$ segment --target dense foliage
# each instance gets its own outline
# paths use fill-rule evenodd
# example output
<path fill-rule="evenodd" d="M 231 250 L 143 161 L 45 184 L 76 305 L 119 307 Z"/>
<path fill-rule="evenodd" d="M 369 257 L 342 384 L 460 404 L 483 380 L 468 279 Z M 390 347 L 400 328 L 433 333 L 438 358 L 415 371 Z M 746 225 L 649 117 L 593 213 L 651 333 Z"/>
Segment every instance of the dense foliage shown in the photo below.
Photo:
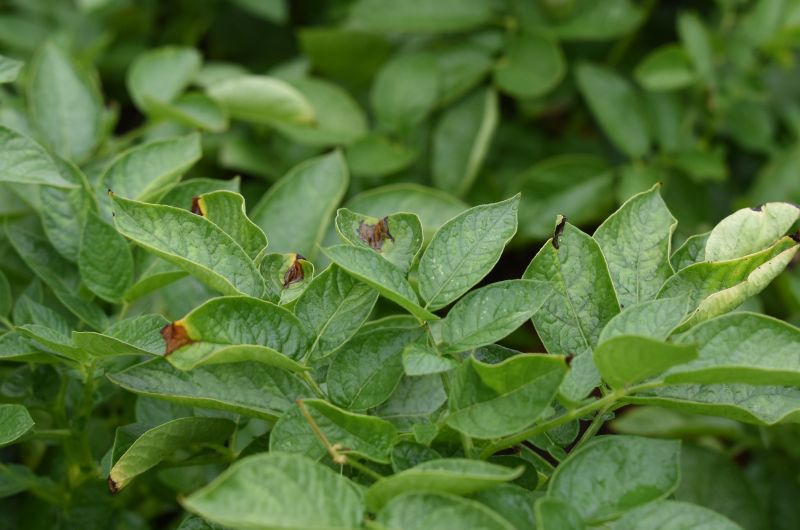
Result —
<path fill-rule="evenodd" d="M 800 178 L 800 76 L 795 64 L 800 28 L 800 2 L 793 0 L 691 2 L 612 0 L 204 0 L 11 0 L 0 13 L 0 487 L 0 528 L 170 529 L 587 529 L 792 529 L 800 527 L 800 428 L 800 277 L 798 273 Z"/>

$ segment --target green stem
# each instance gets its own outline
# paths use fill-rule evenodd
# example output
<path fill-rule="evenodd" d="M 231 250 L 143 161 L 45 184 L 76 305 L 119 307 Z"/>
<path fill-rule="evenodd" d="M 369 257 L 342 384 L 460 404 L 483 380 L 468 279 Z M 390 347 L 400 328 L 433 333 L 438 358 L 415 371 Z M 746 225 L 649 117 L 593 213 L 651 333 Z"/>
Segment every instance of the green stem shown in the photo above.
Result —
<path fill-rule="evenodd" d="M 12 322 L 5 317 L 0 316 L 0 323 L 4 326 L 10 330 L 13 330 L 15 326 Z"/>
<path fill-rule="evenodd" d="M 313 378 L 309 372 L 303 371 L 301 377 L 309 386 L 318 398 L 325 399 L 325 394 Z"/>
<path fill-rule="evenodd" d="M 594 437 L 605 422 L 605 418 L 609 411 L 613 409 L 616 403 L 610 404 L 604 407 L 597 412 L 589 426 L 572 449 L 573 452 L 578 449 Z"/>
<path fill-rule="evenodd" d="M 367 466 L 363 464 L 351 457 L 348 457 L 347 461 L 347 465 L 348 465 L 362 473 L 377 481 L 383 478 L 383 476 Z"/>

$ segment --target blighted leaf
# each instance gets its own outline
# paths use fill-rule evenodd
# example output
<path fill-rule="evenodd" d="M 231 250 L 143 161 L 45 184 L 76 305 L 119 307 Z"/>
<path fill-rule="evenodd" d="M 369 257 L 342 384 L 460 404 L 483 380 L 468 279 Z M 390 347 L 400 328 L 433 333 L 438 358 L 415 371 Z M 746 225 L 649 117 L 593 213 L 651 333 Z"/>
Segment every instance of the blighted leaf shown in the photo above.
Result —
<path fill-rule="evenodd" d="M 193 48 L 173 46 L 167 46 L 150 50 L 138 56 L 131 65 L 128 71 L 126 81 L 129 93 L 139 110 L 146 112 L 150 111 L 148 100 L 153 100 L 164 103 L 172 102 L 191 82 L 200 69 L 202 58 L 199 52 Z"/>
<path fill-rule="evenodd" d="M 499 118 L 497 95 L 493 90 L 481 90 L 465 98 L 448 109 L 437 122 L 433 135 L 433 145 L 432 178 L 435 185 L 458 196 L 463 196 L 471 187 L 478 174 L 485 159 Z"/>
<path fill-rule="evenodd" d="M 313 460 L 319 460 L 329 454 L 327 449 L 311 425 L 311 420 L 328 442 L 334 446 L 337 452 L 347 458 L 365 458 L 376 462 L 385 463 L 389 462 L 391 448 L 398 433 L 391 423 L 376 417 L 348 412 L 319 399 L 308 399 L 300 402 L 281 417 L 270 432 L 270 451 L 301 454 Z"/>
<path fill-rule="evenodd" d="M 422 227 L 419 218 L 414 214 L 401 213 L 393 214 L 380 218 L 362 215 L 345 208 L 339 208 L 335 221 L 337 232 L 344 241 L 353 245 L 371 248 L 380 254 L 400 269 L 407 272 L 411 267 L 421 249 L 423 241 Z"/>
<path fill-rule="evenodd" d="M 119 321 L 102 333 L 83 331 L 72 331 L 72 340 L 76 347 L 93 356 L 102 357 L 116 355 L 162 355 L 164 351 L 164 343 L 160 332 L 168 322 L 162 315 L 142 315 Z"/>
<path fill-rule="evenodd" d="M 441 227 L 420 259 L 419 268 L 419 281 L 420 291 L 428 309 L 435 310 L 445 306 L 462 295 L 489 273 L 499 259 L 504 247 L 517 231 L 517 213 L 520 199 L 518 195 L 501 202 L 473 207 L 450 220 Z"/>
<path fill-rule="evenodd" d="M 299 92 L 286 82 L 276 78 L 266 76 L 244 75 L 220 81 L 208 88 L 209 95 L 223 106 L 232 118 L 250 122 L 270 125 L 280 122 L 311 123 L 315 118 L 315 112 L 310 102 Z"/>
<path fill-rule="evenodd" d="M 621 388 L 639 382 L 662 372 L 675 365 L 692 366 L 690 362 L 698 358 L 698 348 L 692 341 L 685 344 L 675 344 L 634 335 L 620 335 L 599 344 L 593 352 L 593 359 L 604 381 L 614 388 Z"/>
<path fill-rule="evenodd" d="M 182 371 L 173 367 L 163 359 L 154 359 L 107 376 L 112 382 L 132 392 L 178 403 L 226 411 L 273 420 L 289 409 L 297 398 L 307 397 L 310 392 L 295 376 L 281 369 L 254 362 L 245 362 L 198 367 L 191 371 Z M 236 381 L 236 385 L 231 385 L 230 381 Z"/>
<path fill-rule="evenodd" d="M 132 283 L 134 271 L 133 257 L 128 243 L 116 230 L 97 215 L 92 212 L 87 216 L 81 237 L 81 244 L 78 259 L 78 265 L 82 280 L 89 289 L 104 300 L 114 303 L 119 303 L 122 295 Z"/>
<path fill-rule="evenodd" d="M 192 274 L 211 287 L 225 294 L 246 294 L 259 297 L 265 293 L 264 282 L 252 261 L 240 246 L 225 232 L 209 220 L 185 210 L 168 206 L 149 204 L 130 200 L 114 195 L 114 223 L 119 232 L 154 254 Z"/>
<path fill-rule="evenodd" d="M 392 530 L 424 530 L 436 528 L 479 528 L 483 530 L 514 530 L 514 526 L 497 513 L 478 502 L 442 493 L 422 492 L 409 492 L 393 499 L 379 512 L 376 521 L 384 528 Z"/>
<path fill-rule="evenodd" d="M 27 87 L 30 115 L 39 134 L 60 156 L 79 162 L 86 160 L 97 148 L 104 134 L 104 110 L 103 103 L 95 75 L 81 67 L 54 44 L 48 43 L 39 50 L 31 62 Z"/>
<path fill-rule="evenodd" d="M 310 284 L 314 277 L 314 266 L 301 255 L 296 253 L 289 253 L 285 254 L 267 254 L 260 265 L 260 270 L 266 284 L 269 300 L 282 305 L 289 304 L 298 298 Z"/>
<path fill-rule="evenodd" d="M 567 371 L 567 367 L 563 357 L 548 355 L 520 354 L 498 364 L 490 364 L 479 361 L 472 357 L 461 365 L 450 380 L 450 414 L 447 418 L 447 425 L 471 437 L 485 439 L 496 438 L 518 432 L 533 424 L 545 411 L 554 398 Z"/>
<path fill-rule="evenodd" d="M 322 529 L 354 530 L 361 526 L 364 508 L 362 498 L 349 480 L 336 472 L 299 455 L 291 455 L 278 452 L 251 456 L 235 463 L 212 482 L 182 501 L 186 508 L 210 521 L 233 527 L 260 529 L 279 528 L 289 530 Z"/>
<path fill-rule="evenodd" d="M 638 65 L 634 73 L 636 79 L 643 88 L 653 91 L 674 90 L 690 86 L 695 78 L 691 63 L 682 47 L 677 44 L 668 44 L 651 51 Z"/>
<path fill-rule="evenodd" d="M 382 126 L 391 131 L 404 132 L 419 124 L 434 107 L 438 96 L 438 75 L 435 55 L 423 52 L 410 52 L 397 55 L 384 64 L 375 77 L 370 94 L 370 101 L 378 122 Z"/>
<path fill-rule="evenodd" d="M 407 492 L 412 492 L 419 489 L 421 483 L 428 492 L 447 493 L 458 495 L 468 495 L 517 478 L 523 471 L 522 466 L 514 469 L 481 461 L 461 458 L 448 458 L 428 461 L 394 475 L 380 479 L 367 490 L 366 503 L 369 510 L 378 511 L 392 500 Z"/>
<path fill-rule="evenodd" d="M 649 190 L 636 195 L 627 201 L 599 227 L 593 235 L 604 255 L 617 295 L 621 307 L 653 299 L 663 284 L 674 273 L 670 264 L 671 239 L 677 223 L 659 194 L 660 186 L 655 186 Z"/>
<path fill-rule="evenodd" d="M 192 205 L 193 212 L 206 218 L 215 224 L 233 238 L 253 260 L 267 245 L 267 239 L 262 230 L 247 217 L 244 198 L 237 193 L 224 190 L 219 190 L 197 196 Z"/>
<path fill-rule="evenodd" d="M 345 162 L 341 154 L 335 151 L 334 153 L 309 160 L 297 166 L 278 182 L 274 184 L 252 211 L 251 218 L 267 234 L 272 252 L 297 252 L 311 260 L 315 258 L 326 228 L 348 185 L 349 178 Z"/>
<path fill-rule="evenodd" d="M 349 23 L 354 27 L 375 32 L 408 32 L 431 33 L 464 31 L 488 23 L 493 14 L 493 3 L 488 0 L 473 0 L 466 2 L 459 0 L 444 0 L 431 4 L 423 0 L 409 0 L 399 3 L 388 0 L 358 0 L 350 10 Z"/>
<path fill-rule="evenodd" d="M 441 373 L 449 371 L 458 366 L 458 363 L 454 359 L 440 355 L 437 351 L 430 347 L 420 343 L 413 343 L 405 347 L 402 354 L 402 361 L 405 374 L 409 376 L 417 376 Z"/>
<path fill-rule="evenodd" d="M 0 125 L 0 182 L 7 182 L 25 184 L 41 184 L 63 188 L 74 188 L 76 185 L 64 179 L 60 174 L 52 159 L 42 147 L 30 138 Z"/>
<path fill-rule="evenodd" d="M 30 430 L 33 426 L 34 422 L 27 409 L 23 405 L 15 404 L 0 404 L 0 447 L 7 445 L 18 439 Z"/>
<path fill-rule="evenodd" d="M 630 436 L 617 435 L 596 438 L 572 454 L 557 468 L 550 481 L 547 495 L 567 502 L 579 512 L 586 522 L 597 523 L 618 517 L 630 509 L 667 496 L 676 489 L 679 479 L 679 463 L 680 441 L 659 440 Z"/>
<path fill-rule="evenodd" d="M 774 202 L 765 204 L 755 208 L 744 208 L 728 216 L 715 226 L 708 236 L 705 246 L 704 259 L 708 261 L 720 261 L 734 259 L 760 251 L 771 245 L 788 231 L 800 217 L 800 207 L 789 203 Z"/>
<path fill-rule="evenodd" d="M 235 428 L 235 424 L 228 419 L 205 417 L 189 417 L 175 419 L 146 431 L 120 454 L 116 454 L 108 478 L 109 488 L 113 494 L 125 487 L 137 476 L 156 466 L 175 451 L 195 445 L 221 443 L 227 439 Z"/>
<path fill-rule="evenodd" d="M 494 77 L 499 89 L 515 97 L 522 98 L 536 98 L 544 95 L 557 86 L 563 77 L 565 72 L 564 57 L 558 43 L 550 37 L 542 33 L 532 33 L 523 31 L 510 36 L 506 46 L 505 55 L 495 67 Z"/>
<path fill-rule="evenodd" d="M 646 530 L 654 528 L 668 528 L 676 530 L 691 530 L 699 528 L 710 530 L 742 530 L 740 526 L 724 516 L 711 510 L 691 503 L 668 500 L 664 500 L 643 506 L 630 512 L 615 524 L 615 529 L 622 530 Z"/>

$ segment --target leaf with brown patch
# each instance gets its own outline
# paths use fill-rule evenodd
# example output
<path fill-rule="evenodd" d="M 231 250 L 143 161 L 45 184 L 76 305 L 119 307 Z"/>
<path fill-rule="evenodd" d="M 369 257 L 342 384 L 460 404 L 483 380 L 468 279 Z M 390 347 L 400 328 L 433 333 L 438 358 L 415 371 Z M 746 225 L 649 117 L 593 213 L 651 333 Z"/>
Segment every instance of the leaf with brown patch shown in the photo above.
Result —
<path fill-rule="evenodd" d="M 303 280 L 305 275 L 302 265 L 300 261 L 306 259 L 300 254 L 295 254 L 294 259 L 288 269 L 285 271 L 283 279 L 283 287 L 284 289 Z"/>
<path fill-rule="evenodd" d="M 192 197 L 191 210 L 190 208 L 191 213 L 201 216 L 205 216 L 200 202 L 201 198 L 197 196 Z"/>
<path fill-rule="evenodd" d="M 394 238 L 389 231 L 388 222 L 388 217 L 384 217 L 374 224 L 369 224 L 362 220 L 359 224 L 358 231 L 359 237 L 373 249 L 377 251 L 381 251 L 385 240 L 388 239 L 394 242 Z"/>
<path fill-rule="evenodd" d="M 189 337 L 188 333 L 184 325 L 179 321 L 175 321 L 164 326 L 160 332 L 166 344 L 165 356 L 170 354 L 177 349 L 183 346 L 194 343 L 195 341 Z"/>

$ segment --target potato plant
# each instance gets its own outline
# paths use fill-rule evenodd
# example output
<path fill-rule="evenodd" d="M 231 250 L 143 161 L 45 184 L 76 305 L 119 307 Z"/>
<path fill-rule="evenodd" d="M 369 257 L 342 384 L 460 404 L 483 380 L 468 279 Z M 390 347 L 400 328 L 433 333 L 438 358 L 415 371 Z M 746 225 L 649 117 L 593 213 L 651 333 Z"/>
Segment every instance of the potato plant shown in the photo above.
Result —
<path fill-rule="evenodd" d="M 702 6 L 657 1 L 375 0 L 300 2 L 241 0 L 155 2 L 124 0 L 12 0 L 0 23 L 0 528 L 51 529 L 507 530 L 798 529 L 800 385 L 800 231 L 795 54 L 800 5 L 792 0 L 721 1 Z"/>

